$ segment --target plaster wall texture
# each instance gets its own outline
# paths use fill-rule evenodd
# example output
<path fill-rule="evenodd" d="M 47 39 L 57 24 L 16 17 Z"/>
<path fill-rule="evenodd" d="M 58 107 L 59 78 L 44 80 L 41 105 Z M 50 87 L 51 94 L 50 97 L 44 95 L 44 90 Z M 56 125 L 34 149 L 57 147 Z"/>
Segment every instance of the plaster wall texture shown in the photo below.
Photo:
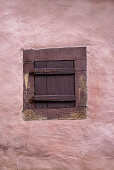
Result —
<path fill-rule="evenodd" d="M 8 1 L 0 0 L 0 170 L 82 170 L 114 170 L 114 96 L 114 13 L 114 0 L 21 0 L 6 0 Z M 76 120 L 28 121 L 23 121 L 22 117 L 23 103 L 23 49 L 35 49 L 55 47 L 64 47 L 67 46 L 87 46 L 87 64 L 88 112 L 88 118 L 84 120 Z"/>

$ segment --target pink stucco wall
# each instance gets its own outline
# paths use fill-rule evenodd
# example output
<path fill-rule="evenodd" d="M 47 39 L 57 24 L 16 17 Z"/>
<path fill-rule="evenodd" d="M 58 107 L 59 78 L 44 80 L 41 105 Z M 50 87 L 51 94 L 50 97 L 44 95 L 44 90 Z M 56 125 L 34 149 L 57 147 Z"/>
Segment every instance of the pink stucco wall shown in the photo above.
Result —
<path fill-rule="evenodd" d="M 21 0 L 0 0 L 0 170 L 82 170 L 114 170 L 114 116 L 114 81 L 113 77 L 114 73 L 114 0 Z M 76 120 L 72 121 L 68 120 L 60 121 L 23 121 L 22 117 L 23 101 L 23 53 L 22 49 L 35 49 L 53 47 L 63 47 L 66 46 L 87 46 L 87 75 L 88 79 L 87 83 L 88 91 L 88 118 L 85 120 Z"/>

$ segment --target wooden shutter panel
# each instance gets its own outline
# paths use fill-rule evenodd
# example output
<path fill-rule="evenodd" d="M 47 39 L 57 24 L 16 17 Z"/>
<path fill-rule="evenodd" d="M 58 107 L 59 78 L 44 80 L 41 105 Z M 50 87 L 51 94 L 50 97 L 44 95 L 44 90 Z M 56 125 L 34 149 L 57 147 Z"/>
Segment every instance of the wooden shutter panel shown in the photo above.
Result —
<path fill-rule="evenodd" d="M 76 106 L 75 105 L 75 99 L 74 94 L 75 96 L 74 87 L 75 83 L 74 82 L 74 72 L 71 72 L 69 75 L 68 71 L 71 69 L 72 71 L 74 67 L 74 61 L 36 61 L 35 64 L 35 69 L 40 70 L 38 69 L 44 68 L 41 70 L 46 72 L 38 72 L 36 72 L 40 74 L 35 75 L 35 96 L 37 96 L 33 99 L 36 101 L 36 109 L 37 108 L 53 108 L 70 107 L 68 108 Z M 52 71 L 49 75 L 48 72 L 46 70 L 50 70 L 49 69 L 55 70 L 57 69 L 62 71 L 60 72 L 56 72 Z M 46 74 L 48 75 L 45 75 Z M 35 99 L 36 98 L 36 100 Z"/>

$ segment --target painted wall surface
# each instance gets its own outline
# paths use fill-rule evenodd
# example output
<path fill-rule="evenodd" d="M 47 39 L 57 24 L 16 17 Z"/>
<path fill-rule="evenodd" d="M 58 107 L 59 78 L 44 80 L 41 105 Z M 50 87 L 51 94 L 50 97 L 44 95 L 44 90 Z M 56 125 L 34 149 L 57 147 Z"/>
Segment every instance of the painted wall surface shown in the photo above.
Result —
<path fill-rule="evenodd" d="M 0 170 L 82 170 L 114 170 L 114 96 L 114 14 L 114 0 L 21 0 L 0 0 Z M 36 49 L 52 47 L 64 47 L 67 46 L 87 46 L 87 69 L 88 105 L 88 119 L 83 120 L 34 121 L 23 121 L 22 117 L 23 101 L 23 49 Z"/>

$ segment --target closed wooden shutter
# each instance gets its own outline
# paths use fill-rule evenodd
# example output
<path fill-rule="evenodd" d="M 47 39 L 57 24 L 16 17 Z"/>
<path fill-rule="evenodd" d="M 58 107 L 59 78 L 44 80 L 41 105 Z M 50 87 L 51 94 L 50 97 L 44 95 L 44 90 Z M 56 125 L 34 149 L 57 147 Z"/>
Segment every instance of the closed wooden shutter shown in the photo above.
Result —
<path fill-rule="evenodd" d="M 23 120 L 34 120 L 69 119 L 79 119 L 86 118 L 87 91 L 86 84 L 87 77 L 86 76 L 86 47 L 66 47 L 64 48 L 54 48 L 34 50 L 24 50 L 23 55 L 23 81 L 24 79 L 23 88 Z"/>
<path fill-rule="evenodd" d="M 34 65 L 34 67 L 36 71 L 37 74 L 35 74 L 35 95 L 33 99 L 36 103 L 36 108 L 59 108 L 63 107 L 67 108 L 74 107 L 75 105 L 75 76 L 74 61 L 36 61 Z"/>

